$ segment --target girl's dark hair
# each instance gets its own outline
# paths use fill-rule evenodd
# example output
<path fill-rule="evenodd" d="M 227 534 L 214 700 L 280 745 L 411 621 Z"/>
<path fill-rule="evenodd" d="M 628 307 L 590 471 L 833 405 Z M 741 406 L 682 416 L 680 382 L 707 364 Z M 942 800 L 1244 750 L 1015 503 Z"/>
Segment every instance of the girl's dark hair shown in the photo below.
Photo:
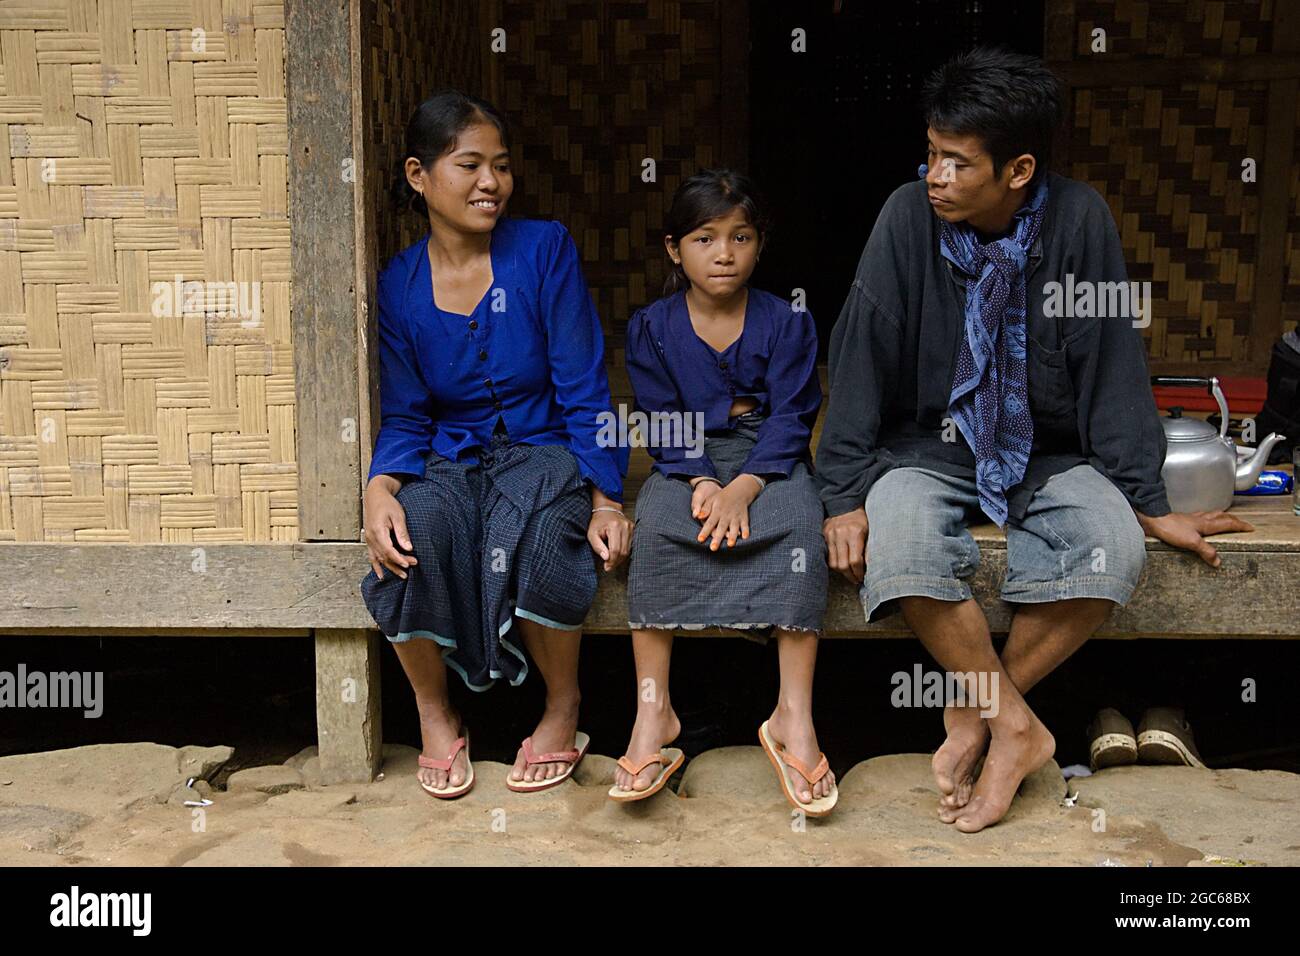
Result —
<path fill-rule="evenodd" d="M 766 205 L 754 184 L 747 176 L 728 169 L 707 169 L 695 174 L 682 182 L 675 192 L 665 223 L 666 234 L 675 244 L 710 220 L 727 215 L 738 206 L 743 210 L 749 222 L 757 231 L 761 249 L 772 227 Z M 669 296 L 691 284 L 680 264 L 674 264 L 664 284 L 664 295 Z"/>
<path fill-rule="evenodd" d="M 496 127 L 506 150 L 510 149 L 509 127 L 505 116 L 491 103 L 481 98 L 453 89 L 443 89 L 429 96 L 413 111 L 406 128 L 404 150 L 399 158 L 389 195 L 395 207 L 411 209 L 424 218 L 428 214 L 423 197 L 410 186 L 405 174 L 405 160 L 415 156 L 426 169 L 455 146 L 459 134 L 474 123 L 487 122 Z"/>
<path fill-rule="evenodd" d="M 1037 166 L 1030 185 L 1035 185 L 1050 169 L 1053 135 L 1062 118 L 1062 83 L 1039 58 L 1015 53 L 1002 48 L 978 47 L 947 62 L 930 76 L 923 87 L 923 108 L 928 125 L 939 131 L 979 137 L 991 155 L 995 174 L 1000 174 L 1007 161 L 1026 152 L 1034 156 Z"/>

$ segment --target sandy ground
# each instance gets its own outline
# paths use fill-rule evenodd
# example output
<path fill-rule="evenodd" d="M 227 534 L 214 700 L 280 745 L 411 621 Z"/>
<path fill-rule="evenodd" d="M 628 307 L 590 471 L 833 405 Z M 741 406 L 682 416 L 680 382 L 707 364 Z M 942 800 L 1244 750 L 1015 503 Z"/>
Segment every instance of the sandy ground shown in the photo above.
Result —
<path fill-rule="evenodd" d="M 1300 865 L 1300 776 L 1282 772 L 1150 767 L 1116 768 L 1088 778 L 1063 781 L 1054 762 L 1026 781 L 1008 817 L 994 829 L 966 836 L 938 821 L 928 755 L 886 755 L 857 764 L 842 778 L 840 804 L 827 820 L 797 820 L 780 794 L 772 769 L 758 747 L 725 747 L 698 756 L 679 777 L 679 794 L 669 789 L 638 805 L 616 805 L 605 799 L 615 762 L 599 754 L 586 757 L 574 779 L 544 794 L 513 794 L 504 787 L 506 765 L 477 761 L 475 790 L 459 801 L 435 801 L 415 781 L 416 751 L 404 746 L 385 747 L 384 777 L 369 785 L 319 786 L 317 760 L 309 748 L 282 765 L 238 771 L 215 791 L 204 778 L 217 779 L 231 752 L 227 747 L 174 747 L 142 743 L 103 745 L 0 758 L 0 865 L 254 865 L 789 864 L 1038 864 L 1154 866 L 1213 865 Z M 199 812 L 185 800 L 212 800 Z"/>

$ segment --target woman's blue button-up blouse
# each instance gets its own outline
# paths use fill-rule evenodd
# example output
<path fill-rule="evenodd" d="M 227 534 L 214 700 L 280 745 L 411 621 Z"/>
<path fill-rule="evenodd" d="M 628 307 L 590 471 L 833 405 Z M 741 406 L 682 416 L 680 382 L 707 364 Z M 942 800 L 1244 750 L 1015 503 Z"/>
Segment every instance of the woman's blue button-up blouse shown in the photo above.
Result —
<path fill-rule="evenodd" d="M 426 238 L 397 254 L 378 278 L 378 311 L 381 424 L 369 473 L 423 477 L 429 450 L 454 461 L 477 462 L 476 448 L 488 448 L 497 419 L 502 419 L 512 441 L 536 445 L 559 444 L 573 452 L 582 475 L 612 499 L 621 501 L 628 450 L 598 445 L 599 415 L 611 411 L 602 329 L 582 274 L 575 244 L 562 223 L 505 218 L 494 227 L 491 240 L 492 286 L 470 315 L 447 312 L 435 307 Z"/>
<path fill-rule="evenodd" d="M 627 368 L 638 406 L 646 413 L 702 412 L 706 435 L 735 427 L 728 410 L 737 398 L 751 396 L 759 402 L 757 411 L 766 416 L 742 471 L 766 477 L 788 477 L 796 461 L 810 461 L 809 442 L 822 399 L 817 369 L 817 334 L 811 314 L 805 310 L 795 311 L 787 301 L 751 286 L 748 292 L 743 330 L 739 338 L 722 352 L 715 351 L 694 332 L 683 291 L 659 300 L 634 314 L 629 324 L 627 338 Z M 666 476 L 717 476 L 707 455 L 690 458 L 685 447 L 648 447 L 658 471 Z"/>

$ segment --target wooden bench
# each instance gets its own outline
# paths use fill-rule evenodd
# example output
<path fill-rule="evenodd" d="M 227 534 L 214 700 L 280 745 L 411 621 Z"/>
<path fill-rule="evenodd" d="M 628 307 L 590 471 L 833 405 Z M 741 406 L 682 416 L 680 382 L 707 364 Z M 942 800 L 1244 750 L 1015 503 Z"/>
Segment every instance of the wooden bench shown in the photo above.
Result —
<path fill-rule="evenodd" d="M 328 781 L 368 781 L 378 769 L 381 745 L 379 659 L 383 641 L 360 598 L 359 585 L 369 568 L 361 543 L 299 543 L 290 545 L 234 544 L 206 545 L 6 544 L 0 564 L 0 632 L 9 634 L 197 636 L 311 636 L 316 646 L 318 736 L 323 777 Z M 1148 559 L 1141 584 L 1130 605 L 1112 614 L 1097 636 L 1104 638 L 1296 638 L 1300 633 L 1300 518 L 1292 514 L 1290 497 L 1240 499 L 1233 511 L 1256 525 L 1256 532 L 1216 537 L 1223 565 L 1213 570 L 1194 557 L 1148 539 Z M 829 637 L 896 637 L 908 634 L 899 614 L 867 627 L 855 588 L 837 575 L 832 580 L 826 624 Z M 997 585 L 1005 569 L 1005 538 L 995 527 L 973 528 L 983 556 L 972 586 L 995 632 L 1006 630 L 1011 609 L 997 598 Z M 603 577 L 585 629 L 592 634 L 627 634 L 625 568 Z"/>

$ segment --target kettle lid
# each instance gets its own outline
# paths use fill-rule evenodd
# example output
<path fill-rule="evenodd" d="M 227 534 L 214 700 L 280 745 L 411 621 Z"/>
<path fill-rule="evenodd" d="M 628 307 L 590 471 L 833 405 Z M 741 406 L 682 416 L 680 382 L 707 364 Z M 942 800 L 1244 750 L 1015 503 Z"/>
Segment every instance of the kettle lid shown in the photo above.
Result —
<path fill-rule="evenodd" d="M 1168 441 L 1197 441 L 1209 438 L 1218 439 L 1219 430 L 1202 419 L 1184 417 L 1182 406 L 1175 406 L 1170 409 L 1169 415 L 1161 420 Z"/>

